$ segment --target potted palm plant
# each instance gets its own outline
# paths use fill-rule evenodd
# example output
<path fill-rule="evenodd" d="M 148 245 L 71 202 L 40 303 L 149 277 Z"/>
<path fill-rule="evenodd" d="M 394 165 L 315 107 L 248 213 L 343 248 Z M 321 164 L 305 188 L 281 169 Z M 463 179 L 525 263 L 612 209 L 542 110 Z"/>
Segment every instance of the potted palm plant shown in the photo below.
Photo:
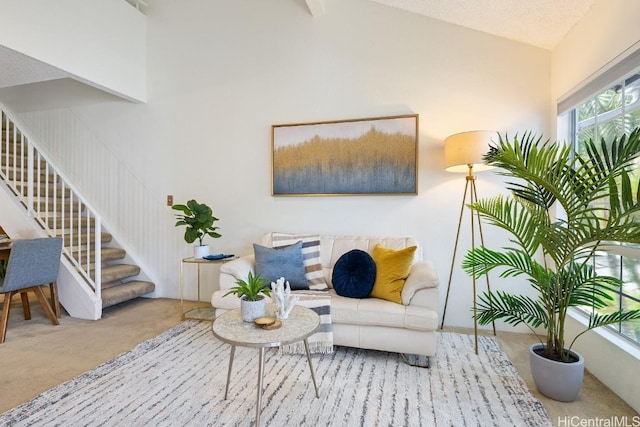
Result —
<path fill-rule="evenodd" d="M 208 205 L 199 203 L 193 199 L 184 204 L 176 204 L 171 208 L 182 212 L 175 215 L 178 220 L 174 226 L 185 226 L 184 240 L 190 244 L 198 240 L 199 244 L 194 247 L 194 258 L 202 258 L 209 254 L 209 246 L 202 243 L 205 236 L 209 236 L 213 238 L 218 238 L 222 236 L 216 231 L 220 228 L 213 225 L 219 219 L 213 216 L 213 211 Z"/>
<path fill-rule="evenodd" d="M 265 316 L 266 310 L 266 304 L 265 295 L 270 297 L 271 289 L 268 280 L 259 275 L 253 275 L 250 271 L 246 280 L 238 279 L 235 286 L 231 288 L 224 296 L 235 294 L 241 299 L 241 311 L 242 317 L 245 322 L 253 322 L 256 318 Z"/>
<path fill-rule="evenodd" d="M 640 319 L 640 310 L 623 310 L 611 303 L 622 284 L 619 278 L 600 274 L 594 266 L 594 255 L 608 245 L 623 243 L 640 243 L 640 196 L 638 182 L 632 182 L 630 171 L 640 153 L 640 130 L 636 129 L 628 135 L 597 143 L 589 140 L 583 153 L 575 156 L 569 146 L 544 140 L 529 133 L 511 138 L 499 136 L 499 142 L 491 147 L 485 158 L 486 163 L 500 168 L 503 176 L 517 179 L 507 184 L 511 194 L 478 201 L 470 206 L 485 221 L 510 233 L 510 245 L 499 250 L 479 247 L 467 253 L 462 264 L 464 271 L 478 278 L 495 269 L 500 269 L 502 277 L 514 278 L 510 285 L 516 288 L 526 286 L 535 289 L 536 297 L 531 297 L 514 292 L 486 292 L 481 295 L 474 317 L 484 326 L 500 318 L 510 325 L 526 324 L 534 334 L 541 328 L 546 332 L 546 337 L 537 336 L 541 342 L 530 347 L 531 368 L 537 388 L 542 394 L 560 401 L 575 401 L 582 384 L 584 365 L 583 357 L 571 349 L 575 340 L 587 331 L 601 326 Z M 565 339 L 565 323 L 570 307 L 587 307 L 590 311 L 588 325 L 568 345 Z M 564 370 L 573 370 L 574 379 Z"/>

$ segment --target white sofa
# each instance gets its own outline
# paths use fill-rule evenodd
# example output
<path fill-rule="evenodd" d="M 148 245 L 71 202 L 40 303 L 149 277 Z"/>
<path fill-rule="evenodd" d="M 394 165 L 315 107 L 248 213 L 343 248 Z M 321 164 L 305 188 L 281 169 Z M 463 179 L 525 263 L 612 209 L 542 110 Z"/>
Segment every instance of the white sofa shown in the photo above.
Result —
<path fill-rule="evenodd" d="M 423 251 L 418 241 L 410 238 L 320 235 L 320 250 L 321 262 L 326 280 L 330 287 L 331 301 L 331 315 L 334 345 L 363 348 L 414 355 L 431 356 L 436 352 L 436 331 L 438 323 L 439 281 L 432 263 L 423 261 Z M 412 267 L 401 294 L 402 304 L 375 298 L 354 299 L 337 295 L 331 285 L 333 267 L 341 255 L 353 249 L 359 249 L 371 253 L 376 244 L 393 249 L 400 249 L 410 246 L 417 246 Z M 245 279 L 250 271 L 255 274 L 254 255 L 247 255 L 221 265 L 220 273 L 220 290 L 214 293 L 211 301 L 218 313 L 239 307 L 239 300 L 235 295 L 223 296 L 233 286 L 238 278 Z M 259 244 L 270 247 L 272 243 L 272 233 L 264 235 Z"/>

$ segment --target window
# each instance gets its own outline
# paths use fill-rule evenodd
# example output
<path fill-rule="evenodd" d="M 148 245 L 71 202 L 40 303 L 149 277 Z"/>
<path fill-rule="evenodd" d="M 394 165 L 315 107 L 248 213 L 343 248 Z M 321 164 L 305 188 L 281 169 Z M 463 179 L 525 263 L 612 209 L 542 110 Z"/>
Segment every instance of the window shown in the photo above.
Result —
<path fill-rule="evenodd" d="M 560 119 L 560 125 L 563 121 L 568 132 L 568 138 L 573 145 L 575 155 L 579 156 L 584 153 L 585 142 L 591 139 L 599 142 L 603 137 L 607 142 L 623 134 L 627 134 L 640 125 L 640 68 L 602 89 L 595 95 L 582 100 L 576 107 L 568 110 L 566 116 Z M 613 295 L 609 307 L 599 311 L 603 314 L 620 309 L 640 309 L 640 245 L 620 245 L 612 245 L 605 251 L 598 252 L 594 259 L 594 266 L 599 273 L 619 277 L 624 283 Z M 621 323 L 612 327 L 616 332 L 640 345 L 640 321 Z M 636 182 L 640 174 L 640 162 L 637 162 L 632 172 Z M 583 311 L 590 312 L 592 307 L 583 307 Z M 640 214 L 637 219 L 640 223 Z"/>

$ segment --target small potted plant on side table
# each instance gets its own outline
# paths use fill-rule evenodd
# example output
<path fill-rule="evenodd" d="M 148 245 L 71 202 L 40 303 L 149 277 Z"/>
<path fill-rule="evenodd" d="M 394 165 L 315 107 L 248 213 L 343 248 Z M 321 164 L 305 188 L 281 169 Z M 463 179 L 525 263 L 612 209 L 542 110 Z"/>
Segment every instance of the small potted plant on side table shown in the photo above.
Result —
<path fill-rule="evenodd" d="M 265 316 L 266 310 L 266 304 L 265 295 L 270 296 L 271 290 L 269 286 L 268 280 L 259 275 L 254 276 L 250 271 L 246 280 L 238 279 L 235 286 L 230 289 L 224 296 L 235 294 L 241 299 L 241 312 L 243 321 L 248 322 L 252 322 L 257 318 Z"/>
<path fill-rule="evenodd" d="M 198 240 L 199 244 L 194 246 L 194 258 L 202 258 L 209 255 L 209 246 L 203 244 L 203 238 L 208 235 L 213 238 L 218 238 L 222 236 L 216 231 L 220 228 L 212 225 L 220 219 L 213 216 L 213 212 L 211 208 L 205 204 L 201 204 L 192 199 L 187 202 L 186 205 L 182 204 L 173 205 L 172 209 L 183 212 L 180 214 L 176 214 L 177 221 L 175 226 L 186 226 L 184 237 L 185 241 L 190 244 Z"/>

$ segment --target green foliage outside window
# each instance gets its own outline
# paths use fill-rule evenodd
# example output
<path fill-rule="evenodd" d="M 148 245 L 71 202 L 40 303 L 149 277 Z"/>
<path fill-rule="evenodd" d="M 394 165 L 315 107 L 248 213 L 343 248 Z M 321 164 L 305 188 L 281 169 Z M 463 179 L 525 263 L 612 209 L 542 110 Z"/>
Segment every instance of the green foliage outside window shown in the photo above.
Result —
<path fill-rule="evenodd" d="M 640 127 L 640 73 L 631 76 L 581 104 L 575 109 L 574 124 L 574 146 L 576 155 L 584 158 L 586 154 L 585 148 L 589 140 L 600 141 L 612 141 L 624 134 L 629 135 L 635 128 Z M 609 291 L 612 298 L 607 307 L 596 310 L 599 314 L 608 314 L 620 309 L 640 309 L 640 246 L 627 243 L 626 247 L 638 248 L 638 256 L 624 256 L 609 252 L 601 252 L 594 259 L 594 266 L 598 272 L 620 278 L 623 284 L 617 292 Z M 615 329 L 624 336 L 640 344 L 640 320 L 619 323 Z M 637 194 L 637 183 L 640 176 L 640 163 L 636 162 L 635 168 L 630 169 L 631 192 Z M 640 214 L 634 214 L 635 220 L 640 223 Z M 603 206 L 609 203 L 605 198 L 600 201 Z M 585 311 L 591 312 L 593 307 L 583 307 Z"/>

